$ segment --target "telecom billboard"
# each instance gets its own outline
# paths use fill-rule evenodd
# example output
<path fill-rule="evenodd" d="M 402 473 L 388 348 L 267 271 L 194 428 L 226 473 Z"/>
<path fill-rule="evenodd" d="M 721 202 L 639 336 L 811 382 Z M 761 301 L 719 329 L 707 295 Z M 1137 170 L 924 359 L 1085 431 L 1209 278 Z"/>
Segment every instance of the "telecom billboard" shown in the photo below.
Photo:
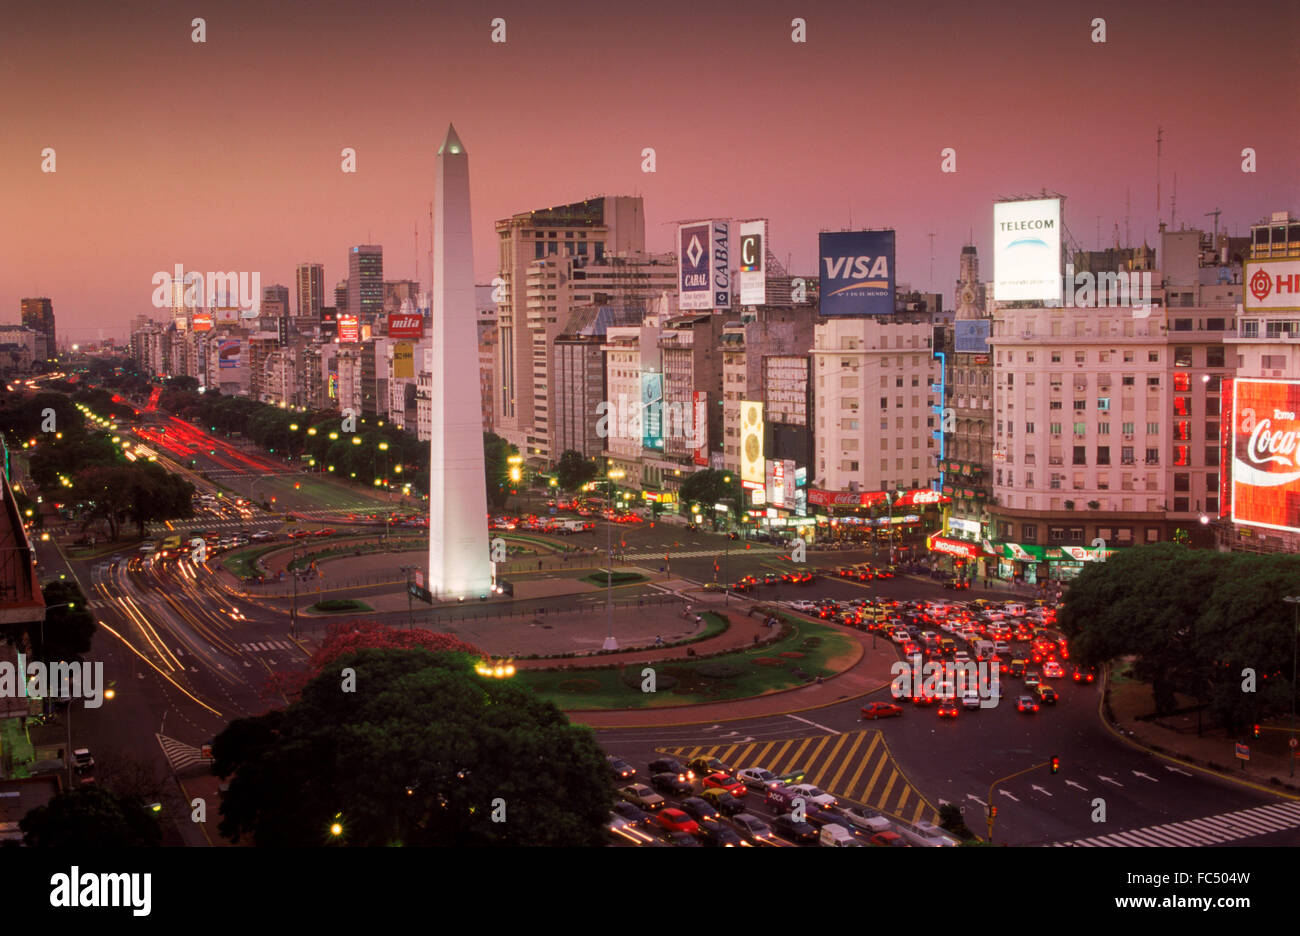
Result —
<path fill-rule="evenodd" d="M 994 204 L 994 247 L 995 299 L 999 301 L 1034 301 L 1059 304 L 1061 300 L 1061 200 L 1056 198 L 1023 201 L 1001 202 Z"/>

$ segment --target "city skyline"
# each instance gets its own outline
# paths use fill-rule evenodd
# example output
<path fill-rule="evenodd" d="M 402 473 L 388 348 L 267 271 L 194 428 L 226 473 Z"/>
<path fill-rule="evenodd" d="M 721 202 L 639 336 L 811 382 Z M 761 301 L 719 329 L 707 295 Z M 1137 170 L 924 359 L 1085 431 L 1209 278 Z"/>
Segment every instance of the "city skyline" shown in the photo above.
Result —
<path fill-rule="evenodd" d="M 671 5 L 648 15 L 598 19 L 591 3 L 546 16 L 506 4 L 507 42 L 491 43 L 491 15 L 436 15 L 410 5 L 355 23 L 330 6 L 312 13 L 320 44 L 286 49 L 280 41 L 298 24 L 291 13 L 231 6 L 206 20 L 206 43 L 192 43 L 190 21 L 129 6 L 88 39 L 77 34 L 75 9 L 18 11 L 16 33 L 42 37 L 14 49 L 11 84 L 21 90 L 0 155 L 5 171 L 0 187 L 13 222 L 1 236 L 0 321 L 16 321 L 21 297 L 50 296 L 70 341 L 125 336 L 132 317 L 150 312 L 151 276 L 180 262 L 190 269 L 259 271 L 264 283 L 291 283 L 300 262 L 323 262 L 327 287 L 345 278 L 347 250 L 365 242 L 384 246 L 386 279 L 417 278 L 428 288 L 430 161 L 439 128 L 454 118 L 475 145 L 482 194 L 475 200 L 475 281 L 488 283 L 496 272 L 495 221 L 519 212 L 603 194 L 643 196 L 650 252 L 672 251 L 676 220 L 708 217 L 768 217 L 774 254 L 798 273 L 813 273 L 819 229 L 895 227 L 900 282 L 951 295 L 961 246 L 969 240 L 991 257 L 991 211 L 996 198 L 1047 191 L 1066 194 L 1065 224 L 1085 250 L 1124 240 L 1127 189 L 1129 242 L 1156 244 L 1156 131 L 1163 128 L 1160 216 L 1175 227 L 1213 228 L 1205 212 L 1221 209 L 1220 229 L 1239 235 L 1274 209 L 1295 207 L 1297 106 L 1281 81 L 1240 91 L 1263 60 L 1293 71 L 1293 12 L 1281 3 L 1257 5 L 1255 18 L 1220 17 L 1213 32 L 1202 27 L 1211 10 L 1153 3 L 1138 10 L 1009 8 L 975 12 L 944 4 L 921 11 L 864 12 L 839 4 L 802 12 L 766 5 L 738 18 Z M 566 81 L 594 91 L 576 113 L 517 103 L 521 81 L 544 80 L 548 50 L 566 43 L 584 48 L 583 70 Z M 393 67 L 371 70 L 349 51 L 355 48 L 392 48 Z M 72 70 L 49 74 L 38 63 L 69 58 L 73 42 L 91 47 Z M 436 89 L 427 112 L 394 88 Z M 256 145 L 241 145 L 221 127 L 260 127 Z M 791 19 L 806 17 L 808 43 L 791 43 Z M 957 173 L 939 171 L 944 147 L 956 149 Z M 1092 43 L 1090 21 L 1106 18 L 1107 42 Z M 340 172 L 345 146 L 356 149 L 357 173 Z M 150 48 L 149 56 L 116 56 L 124 42 Z M 1241 172 L 1244 147 L 1255 149 L 1258 172 Z M 56 172 L 42 173 L 43 148 L 55 149 Z M 642 172 L 644 147 L 655 148 L 656 172 Z M 875 36 L 924 36 L 923 42 L 872 42 Z M 428 39 L 442 68 L 415 54 Z M 95 83 L 81 80 L 110 54 Z M 189 80 L 157 82 L 158 68 Z M 294 111 L 286 101 L 317 101 Z M 1198 76 L 1187 64 L 1211 64 Z"/>

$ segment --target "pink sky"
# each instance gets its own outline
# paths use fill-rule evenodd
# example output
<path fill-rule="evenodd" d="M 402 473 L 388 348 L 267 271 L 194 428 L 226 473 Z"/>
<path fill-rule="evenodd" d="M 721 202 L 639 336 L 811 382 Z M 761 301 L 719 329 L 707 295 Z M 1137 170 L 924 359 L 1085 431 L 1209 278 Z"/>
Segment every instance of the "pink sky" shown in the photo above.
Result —
<path fill-rule="evenodd" d="M 1066 224 L 1082 247 L 1109 242 L 1130 190 L 1132 239 L 1155 242 L 1155 126 L 1165 127 L 1163 217 L 1177 172 L 1177 222 L 1209 227 L 1205 212 L 1222 208 L 1221 225 L 1240 234 L 1272 210 L 1300 210 L 1300 117 L 1295 4 L 1277 0 L 1238 11 L 1209 3 L 913 4 L 766 2 L 755 4 L 460 4 L 452 14 L 431 3 L 208 3 L 167 9 L 168 4 L 24 4 L 8 11 L 0 61 L 0 206 L 0 322 L 17 321 L 21 296 L 51 296 L 61 332 L 78 341 L 125 334 L 130 317 L 151 311 L 152 274 L 173 269 L 259 271 L 263 282 L 290 285 L 297 262 L 324 262 L 330 300 L 351 244 L 382 243 L 387 279 L 415 275 L 414 225 L 419 224 L 422 280 L 435 149 L 453 120 L 471 158 L 477 280 L 487 282 L 496 272 L 494 221 L 516 212 L 603 194 L 643 194 L 651 250 L 672 250 L 673 221 L 707 217 L 770 217 L 772 249 L 797 272 L 814 273 L 817 230 L 889 225 L 898 229 L 898 280 L 951 295 L 960 248 L 971 230 L 989 279 L 993 200 L 1046 189 L 1067 195 Z M 190 42 L 190 18 L 207 17 L 207 44 Z M 358 150 L 358 174 L 340 172 L 342 147 Z M 507 19 L 507 43 L 489 42 L 493 16 Z M 939 172 L 941 149 L 957 149 L 957 173 Z M 789 41 L 794 16 L 807 19 L 808 43 Z M 42 148 L 57 149 L 57 174 L 40 172 Z M 658 172 L 641 173 L 641 149 L 656 148 Z M 1258 173 L 1241 172 L 1241 149 L 1258 152 Z M 1107 43 L 1089 41 L 1094 17 L 1106 18 Z M 929 233 L 935 233 L 931 282 Z"/>

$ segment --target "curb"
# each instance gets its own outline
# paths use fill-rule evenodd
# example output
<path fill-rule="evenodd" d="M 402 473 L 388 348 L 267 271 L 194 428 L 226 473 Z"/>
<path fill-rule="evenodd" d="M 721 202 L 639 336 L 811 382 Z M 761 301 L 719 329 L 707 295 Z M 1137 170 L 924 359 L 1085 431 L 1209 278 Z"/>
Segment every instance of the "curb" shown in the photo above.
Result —
<path fill-rule="evenodd" d="M 1292 801 L 1300 801 L 1300 795 L 1280 790 L 1188 762 L 1177 757 L 1157 752 L 1139 741 L 1124 734 L 1104 716 L 1104 710 L 1109 681 L 1110 668 L 1108 666 L 1103 676 L 1102 691 L 1098 709 L 1098 716 L 1101 723 L 1115 738 L 1151 756 L 1183 766 L 1226 782 Z"/>

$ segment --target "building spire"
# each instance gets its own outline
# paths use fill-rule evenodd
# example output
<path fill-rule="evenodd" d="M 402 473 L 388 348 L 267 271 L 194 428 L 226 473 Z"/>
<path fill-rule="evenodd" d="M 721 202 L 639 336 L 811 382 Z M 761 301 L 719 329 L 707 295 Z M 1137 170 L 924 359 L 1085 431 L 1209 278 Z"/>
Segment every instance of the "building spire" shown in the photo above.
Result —
<path fill-rule="evenodd" d="M 444 140 L 438 151 L 439 156 L 445 151 L 453 155 L 465 154 L 465 150 L 464 146 L 456 132 L 453 124 L 449 123 L 448 130 Z"/>

